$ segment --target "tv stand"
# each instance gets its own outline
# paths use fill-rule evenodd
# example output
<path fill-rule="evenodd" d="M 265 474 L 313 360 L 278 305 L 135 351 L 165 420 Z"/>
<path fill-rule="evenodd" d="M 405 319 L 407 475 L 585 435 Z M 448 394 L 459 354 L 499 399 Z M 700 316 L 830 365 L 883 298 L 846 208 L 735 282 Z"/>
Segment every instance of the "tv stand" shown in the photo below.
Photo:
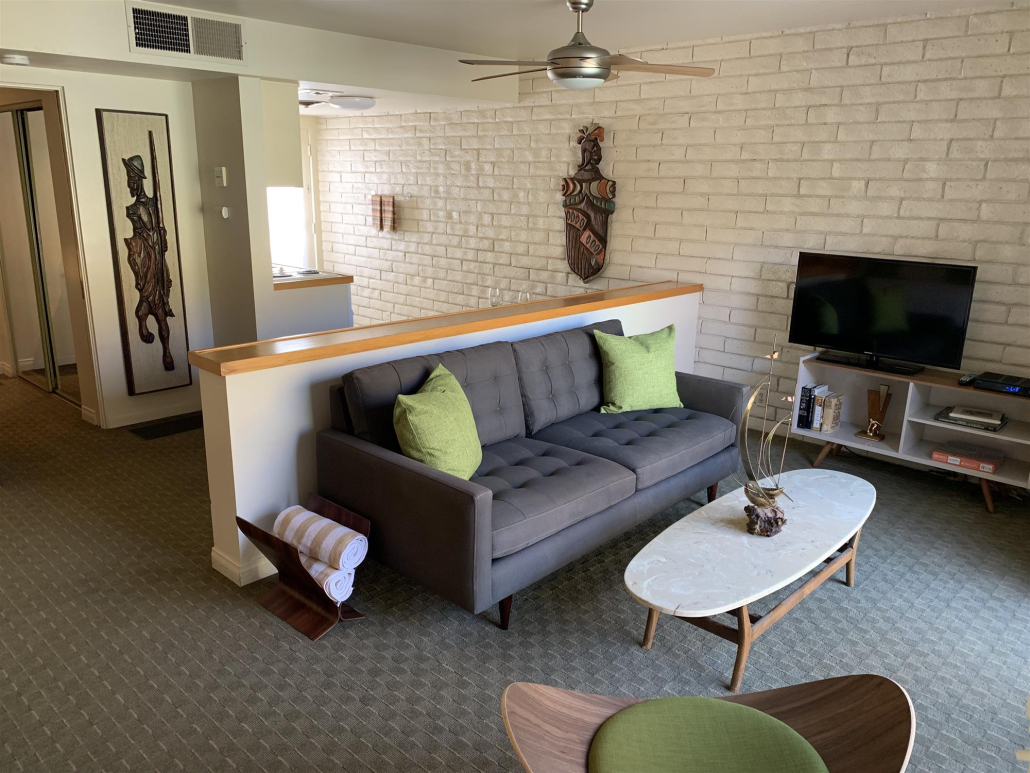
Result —
<path fill-rule="evenodd" d="M 832 352 L 823 352 L 818 355 L 818 360 L 829 363 L 847 365 L 853 367 L 903 375 L 914 375 L 924 371 L 923 366 L 884 360 L 875 355 L 854 355 Z"/>
<path fill-rule="evenodd" d="M 813 352 L 799 361 L 791 434 L 825 444 L 814 466 L 843 447 L 898 461 L 969 476 L 979 480 L 987 509 L 994 512 L 992 492 L 1008 486 L 1030 489 L 1030 399 L 1013 394 L 990 392 L 958 384 L 959 372 L 927 368 L 914 375 L 879 373 L 860 366 L 829 361 Z M 796 412 L 802 387 L 812 383 L 829 385 L 830 391 L 844 396 L 840 427 L 831 433 L 798 428 Z M 963 441 L 1003 451 L 1007 458 L 995 473 L 955 466 L 932 459 L 933 450 L 947 440 Z M 1010 418 L 1008 424 L 997 432 L 939 422 L 934 418 L 942 408 L 957 405 L 1003 412 Z M 857 435 L 868 423 L 868 390 L 877 390 L 887 384 L 894 396 L 882 425 L 883 441 L 877 442 Z"/>

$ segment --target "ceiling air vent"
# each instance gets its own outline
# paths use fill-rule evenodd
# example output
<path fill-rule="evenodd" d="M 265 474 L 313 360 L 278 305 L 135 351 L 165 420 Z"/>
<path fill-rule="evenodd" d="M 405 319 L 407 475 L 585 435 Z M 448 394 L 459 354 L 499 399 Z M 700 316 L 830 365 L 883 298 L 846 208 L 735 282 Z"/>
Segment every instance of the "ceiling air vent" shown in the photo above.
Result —
<path fill-rule="evenodd" d="M 178 8 L 162 5 L 127 0 L 126 7 L 130 50 L 137 53 L 155 54 L 200 60 L 246 64 L 246 46 L 244 20 L 239 18 L 212 14 L 180 13 Z"/>
<path fill-rule="evenodd" d="M 142 7 L 131 7 L 133 40 L 136 48 L 187 54 L 191 53 L 188 17 L 183 14 L 173 13 Z"/>
<path fill-rule="evenodd" d="M 240 23 L 198 16 L 192 16 L 190 20 L 192 25 L 195 48 L 195 53 L 199 55 L 242 62 L 244 50 L 242 28 Z"/>

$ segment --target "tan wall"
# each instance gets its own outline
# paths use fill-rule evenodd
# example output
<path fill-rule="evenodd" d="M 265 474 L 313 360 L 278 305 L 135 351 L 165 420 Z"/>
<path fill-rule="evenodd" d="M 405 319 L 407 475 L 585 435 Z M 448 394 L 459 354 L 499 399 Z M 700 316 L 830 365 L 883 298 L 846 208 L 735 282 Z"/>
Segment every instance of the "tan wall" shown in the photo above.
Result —
<path fill-rule="evenodd" d="M 1027 244 L 1030 112 L 1030 12 L 964 14 L 671 46 L 641 52 L 648 62 L 699 63 L 716 68 L 717 76 L 706 80 L 630 74 L 593 91 L 558 90 L 544 77 L 523 77 L 519 105 L 495 110 L 326 119 L 319 144 L 324 256 L 327 268 L 353 273 L 356 322 L 365 323 L 483 306 L 489 286 L 500 286 L 509 301 L 521 290 L 550 297 L 635 282 L 671 279 L 705 283 L 696 372 L 748 381 L 773 337 L 785 340 L 798 248 L 920 257 L 976 263 L 980 268 L 963 368 L 1030 372 L 1030 249 Z M 559 183 L 578 160 L 576 130 L 594 120 L 607 128 L 602 170 L 618 182 L 617 209 L 610 226 L 609 265 L 603 277 L 586 287 L 566 268 Z M 400 229 L 391 235 L 370 229 L 369 194 L 396 193 Z M 792 393 L 798 350 L 780 364 L 779 392 Z"/>
<path fill-rule="evenodd" d="M 246 179 L 247 173 L 243 150 L 239 78 L 228 77 L 197 82 L 193 86 L 193 100 L 204 217 L 203 221 L 207 253 L 218 258 L 207 262 L 214 345 L 221 346 L 257 340 L 251 259 L 249 215 Z M 216 186 L 214 167 L 225 167 L 227 186 Z M 222 216 L 222 207 L 228 208 L 228 219 Z"/>
<path fill-rule="evenodd" d="M 298 84 L 268 81 L 261 81 L 261 97 L 265 147 L 266 183 L 268 187 L 300 187 L 302 183 L 301 157 L 299 148 L 300 138 L 300 117 L 297 106 Z"/>
<path fill-rule="evenodd" d="M 191 87 L 189 83 L 48 69 L 0 66 L 0 82 L 5 84 L 63 88 L 74 175 L 73 184 L 78 213 L 89 314 L 92 324 L 106 426 L 119 426 L 200 409 L 199 388 L 195 372 L 192 387 L 130 397 L 127 392 L 119 326 L 110 237 L 102 171 L 96 115 L 97 108 L 143 111 L 168 114 L 169 120 L 185 301 L 191 349 L 212 346 L 211 320 Z"/>

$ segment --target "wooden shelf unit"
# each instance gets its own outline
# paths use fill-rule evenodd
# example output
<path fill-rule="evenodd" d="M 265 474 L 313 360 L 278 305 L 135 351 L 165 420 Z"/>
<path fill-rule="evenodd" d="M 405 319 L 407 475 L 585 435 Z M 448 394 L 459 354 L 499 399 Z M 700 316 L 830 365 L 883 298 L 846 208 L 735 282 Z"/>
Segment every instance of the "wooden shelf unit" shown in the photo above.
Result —
<path fill-rule="evenodd" d="M 793 434 L 826 442 L 828 446 L 839 445 L 934 468 L 950 470 L 981 479 L 988 510 L 994 512 L 987 481 L 1030 489 L 1030 399 L 958 385 L 959 373 L 931 368 L 910 376 L 871 370 L 819 360 L 815 352 L 800 361 L 794 399 Z M 829 433 L 797 428 L 797 411 L 802 387 L 814 383 L 826 383 L 830 390 L 844 395 L 841 425 L 835 432 Z M 934 461 L 930 456 L 937 444 L 949 440 L 959 440 L 1002 451 L 1008 457 L 994 474 Z M 998 433 L 935 421 L 932 417 L 944 407 L 957 405 L 1004 412 L 1009 418 L 1008 424 Z M 893 397 L 881 430 L 887 438 L 879 443 L 854 436 L 868 423 L 866 389 L 877 389 L 882 384 L 889 384 Z"/>

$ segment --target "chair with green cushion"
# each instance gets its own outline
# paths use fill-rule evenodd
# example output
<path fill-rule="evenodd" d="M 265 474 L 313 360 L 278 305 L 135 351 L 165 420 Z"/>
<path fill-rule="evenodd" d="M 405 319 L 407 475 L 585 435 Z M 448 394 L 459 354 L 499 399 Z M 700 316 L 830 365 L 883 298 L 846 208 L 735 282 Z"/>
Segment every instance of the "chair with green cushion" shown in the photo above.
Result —
<path fill-rule="evenodd" d="M 528 683 L 513 683 L 502 694 L 502 714 L 508 736 L 526 773 L 733 773 L 744 770 L 771 773 L 900 773 L 906 769 L 914 740 L 915 720 L 912 704 L 904 689 L 888 678 L 869 674 L 834 678 L 750 694 L 712 698 L 678 698 L 651 700 L 594 695 Z"/>

